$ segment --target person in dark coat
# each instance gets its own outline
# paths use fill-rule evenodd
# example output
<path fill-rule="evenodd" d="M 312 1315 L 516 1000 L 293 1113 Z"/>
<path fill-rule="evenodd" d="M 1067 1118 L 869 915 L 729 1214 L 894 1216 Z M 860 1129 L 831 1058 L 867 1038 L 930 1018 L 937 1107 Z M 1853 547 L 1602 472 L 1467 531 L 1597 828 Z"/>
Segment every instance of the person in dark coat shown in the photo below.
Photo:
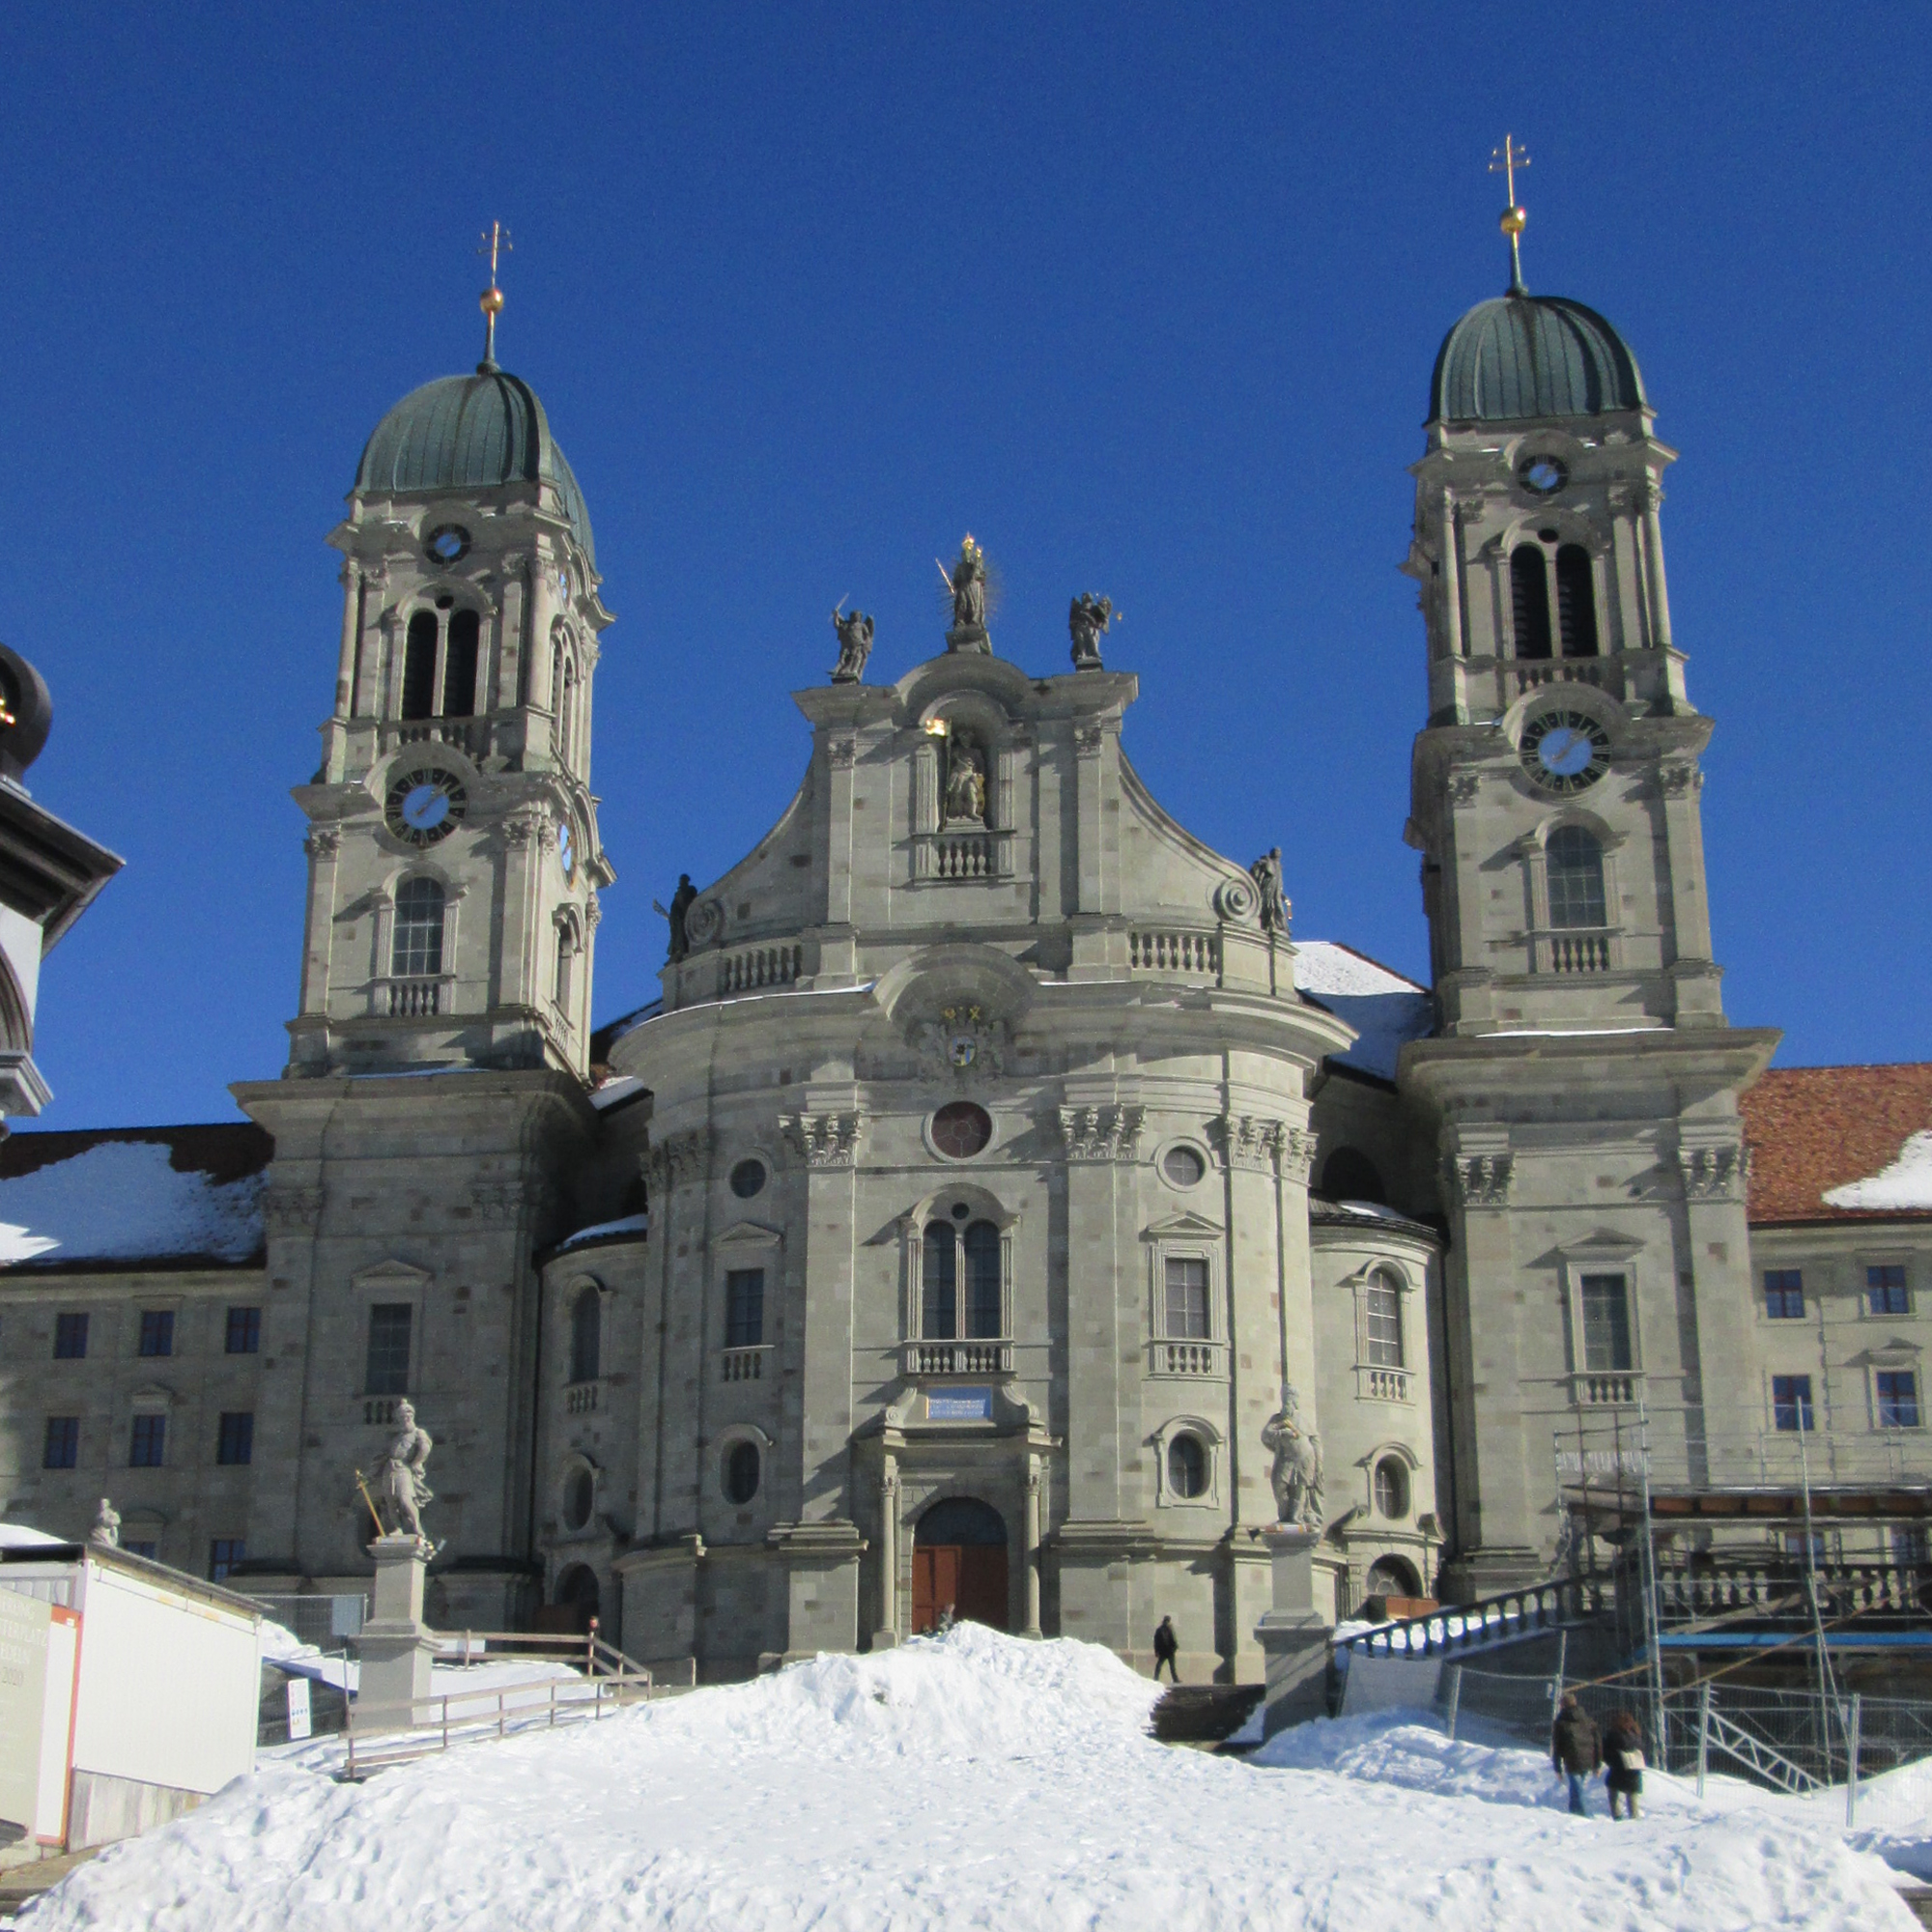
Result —
<path fill-rule="evenodd" d="M 1157 1682 L 1162 1666 L 1167 1668 L 1171 1683 L 1179 1683 L 1176 1662 L 1178 1653 L 1178 1637 L 1172 1624 L 1171 1616 L 1164 1615 L 1153 1636 L 1153 1649 L 1155 1660 L 1154 1677 Z"/>
<path fill-rule="evenodd" d="M 1619 1817 L 1619 1798 L 1626 1802 L 1628 1818 L 1634 1820 L 1639 1816 L 1644 1762 L 1640 1730 L 1634 1717 L 1627 1711 L 1617 1713 L 1609 1722 L 1603 1745 L 1610 1816 L 1613 1821 Z"/>
<path fill-rule="evenodd" d="M 1566 1692 L 1562 1696 L 1552 1734 L 1552 1762 L 1556 1775 L 1567 1777 L 1570 1813 L 1587 1817 L 1586 1780 L 1599 1767 L 1602 1762 L 1598 1730 L 1590 1716 L 1580 1708 L 1574 1693 Z"/>

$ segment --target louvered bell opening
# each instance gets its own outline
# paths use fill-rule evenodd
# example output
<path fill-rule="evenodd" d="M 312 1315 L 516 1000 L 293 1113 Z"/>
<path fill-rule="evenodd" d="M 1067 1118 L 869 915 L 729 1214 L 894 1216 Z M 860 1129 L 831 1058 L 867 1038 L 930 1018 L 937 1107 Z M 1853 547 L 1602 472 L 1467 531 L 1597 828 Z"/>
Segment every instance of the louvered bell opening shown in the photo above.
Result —
<path fill-rule="evenodd" d="M 1564 658 L 1593 657 L 1599 654 L 1592 562 L 1586 550 L 1577 545 L 1565 545 L 1557 552 L 1556 570 L 1559 631 Z"/>
<path fill-rule="evenodd" d="M 1516 656 L 1520 659 L 1548 659 L 1552 655 L 1546 559 L 1540 548 L 1530 543 L 1519 546 L 1512 554 L 1510 569 Z"/>

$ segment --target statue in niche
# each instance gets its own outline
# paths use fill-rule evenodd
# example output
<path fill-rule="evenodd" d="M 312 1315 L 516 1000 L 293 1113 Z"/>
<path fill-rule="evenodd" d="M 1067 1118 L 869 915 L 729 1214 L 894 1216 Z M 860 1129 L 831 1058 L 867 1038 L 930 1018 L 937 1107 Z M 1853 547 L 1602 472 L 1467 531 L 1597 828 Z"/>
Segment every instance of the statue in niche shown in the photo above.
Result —
<path fill-rule="evenodd" d="M 1110 600 L 1091 592 L 1072 599 L 1068 621 L 1072 644 L 1071 657 L 1076 669 L 1102 669 L 1099 641 L 1117 615 Z"/>
<path fill-rule="evenodd" d="M 944 797 L 944 819 L 949 823 L 970 822 L 983 825 L 986 821 L 987 791 L 984 754 L 973 739 L 959 734 L 948 736 L 947 777 Z"/>
<path fill-rule="evenodd" d="M 953 632 L 977 638 L 983 638 L 987 613 L 987 566 L 984 552 L 969 532 L 963 539 L 957 557 L 950 570 L 942 564 L 940 569 L 952 598 Z"/>
<path fill-rule="evenodd" d="M 420 1509 L 434 1498 L 424 1471 L 434 1442 L 427 1431 L 417 1427 L 413 1406 L 406 1399 L 398 1403 L 397 1415 L 400 1428 L 377 1468 L 374 1501 L 384 1534 L 423 1537 Z"/>
<path fill-rule="evenodd" d="M 1296 1390 L 1291 1384 L 1284 1387 L 1283 1406 L 1262 1429 L 1261 1441 L 1273 1457 L 1271 1479 L 1280 1524 L 1319 1532 L 1324 1525 L 1322 1460 L 1319 1436 L 1302 1423 Z"/>
<path fill-rule="evenodd" d="M 681 962 L 689 953 L 690 942 L 686 927 L 686 916 L 698 895 L 689 874 L 683 872 L 668 908 L 653 903 L 668 920 L 668 958 L 670 963 Z"/>
<path fill-rule="evenodd" d="M 1287 905 L 1284 894 L 1281 848 L 1277 845 L 1255 861 L 1249 868 L 1258 892 L 1260 923 L 1264 932 L 1287 934 L 1289 925 Z"/>
<path fill-rule="evenodd" d="M 830 675 L 834 683 L 862 682 L 873 639 L 874 622 L 870 615 L 856 611 L 842 615 L 842 604 L 833 613 L 832 619 L 838 640 L 839 652 L 838 665 Z"/>
<path fill-rule="evenodd" d="M 114 1548 L 120 1547 L 122 1519 L 107 1497 L 101 1497 L 99 1501 L 99 1513 L 88 1534 L 89 1544 Z"/>

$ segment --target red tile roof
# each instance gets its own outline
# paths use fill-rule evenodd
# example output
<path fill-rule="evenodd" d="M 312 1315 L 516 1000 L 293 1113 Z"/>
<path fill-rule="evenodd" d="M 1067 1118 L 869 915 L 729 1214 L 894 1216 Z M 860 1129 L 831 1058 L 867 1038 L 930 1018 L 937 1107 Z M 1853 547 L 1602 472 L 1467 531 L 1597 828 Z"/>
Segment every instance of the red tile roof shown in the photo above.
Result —
<path fill-rule="evenodd" d="M 1932 1062 L 1890 1065 L 1773 1068 L 1741 1096 L 1740 1108 L 1752 1159 L 1748 1187 L 1748 1220 L 1755 1225 L 1836 1221 L 1932 1220 L 1932 1211 L 1864 1210 L 1831 1208 L 1822 1199 L 1827 1191 L 1878 1174 L 1895 1160 L 1909 1136 L 1932 1128 Z"/>

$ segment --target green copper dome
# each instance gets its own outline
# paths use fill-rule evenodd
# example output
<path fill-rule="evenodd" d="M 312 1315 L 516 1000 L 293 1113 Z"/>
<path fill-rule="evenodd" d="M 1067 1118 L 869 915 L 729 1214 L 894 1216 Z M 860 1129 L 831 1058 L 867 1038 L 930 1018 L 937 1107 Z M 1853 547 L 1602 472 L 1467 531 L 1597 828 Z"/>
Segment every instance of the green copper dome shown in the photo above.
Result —
<path fill-rule="evenodd" d="M 594 568 L 594 545 L 586 506 L 572 469 L 551 433 L 542 405 L 527 384 L 488 364 L 473 375 L 442 378 L 419 387 L 394 406 L 380 422 L 362 453 L 354 488 L 356 495 L 491 489 L 518 481 L 552 483 L 561 496 L 567 520 Z"/>
<path fill-rule="evenodd" d="M 1612 326 L 1596 311 L 1573 300 L 1513 293 L 1476 305 L 1454 326 L 1442 343 L 1433 376 L 1428 421 L 1507 422 L 1545 417 L 1589 416 L 1646 407 L 1641 379 L 1632 353 Z"/>

